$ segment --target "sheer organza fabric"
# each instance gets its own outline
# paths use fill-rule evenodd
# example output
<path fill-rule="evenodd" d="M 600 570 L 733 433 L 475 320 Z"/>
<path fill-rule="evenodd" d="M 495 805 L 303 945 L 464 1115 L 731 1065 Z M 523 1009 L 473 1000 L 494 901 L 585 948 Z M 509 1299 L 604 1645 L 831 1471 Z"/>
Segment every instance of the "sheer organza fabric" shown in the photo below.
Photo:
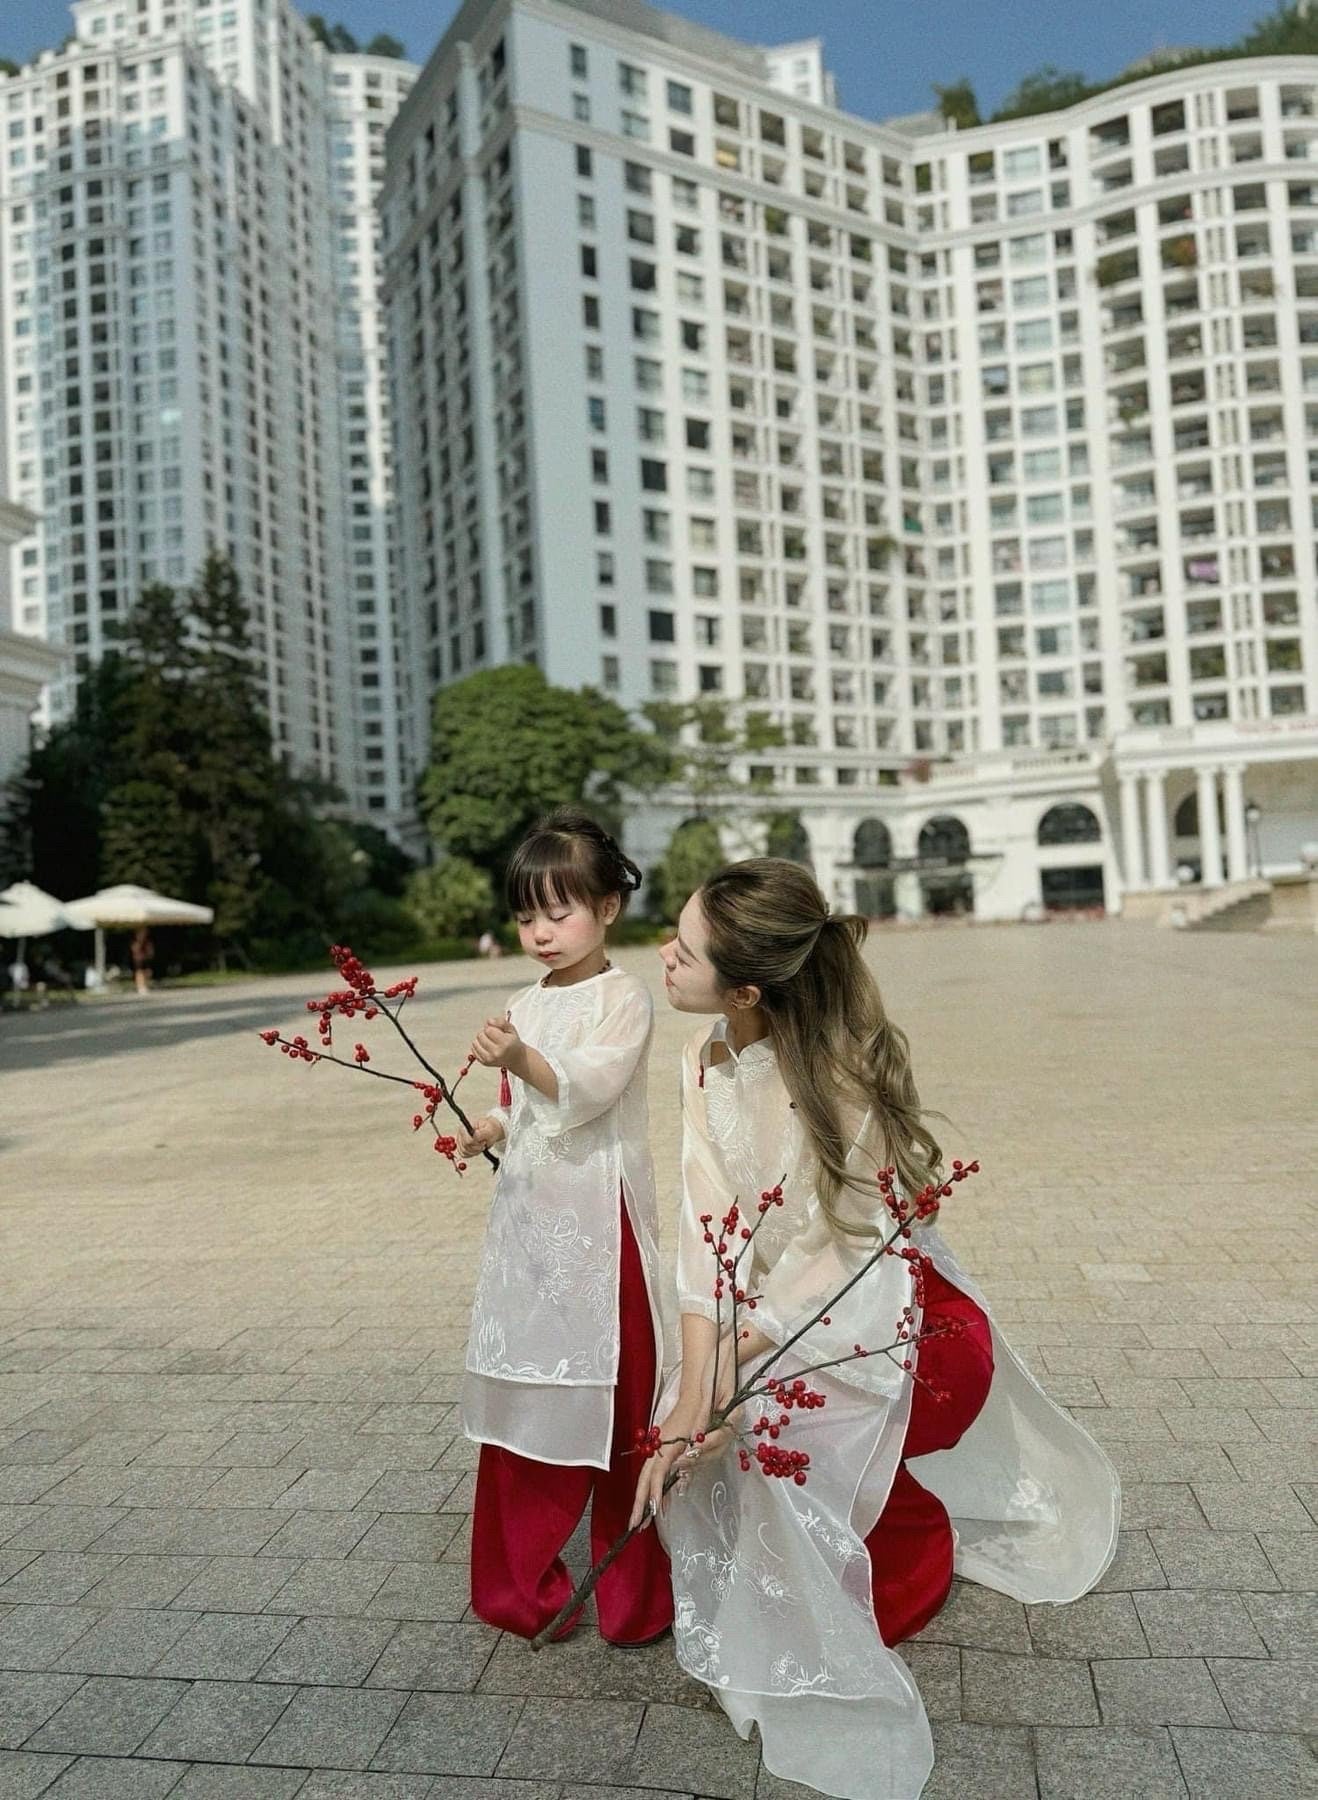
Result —
<path fill-rule="evenodd" d="M 621 1193 L 644 1266 L 657 1342 L 661 1343 L 655 1186 L 648 1141 L 647 1060 L 653 1025 L 653 999 L 639 978 L 612 967 L 592 978 L 562 988 L 536 984 L 516 995 L 508 1011 L 522 1038 L 543 1055 L 557 1076 L 558 1096 L 551 1102 L 528 1084 L 514 1079 L 510 1106 L 494 1111 L 507 1131 L 478 1273 L 461 1400 L 467 1436 L 542 1461 L 608 1468 L 613 1424 L 613 1391 L 619 1355 L 618 1304 Z"/>
<path fill-rule="evenodd" d="M 882 1643 L 874 1619 L 866 1538 L 880 1516 L 901 1457 L 910 1408 L 911 1382 L 893 1360 L 873 1356 L 809 1378 L 828 1397 L 824 1408 L 795 1415 L 784 1442 L 811 1455 L 807 1485 L 740 1472 L 732 1449 L 697 1459 L 687 1491 L 672 1500 L 660 1527 L 674 1567 L 676 1649 L 684 1670 L 710 1685 L 741 1735 L 758 1726 L 765 1764 L 773 1773 L 847 1800 L 916 1800 L 932 1767 L 932 1739 L 918 1689 L 903 1659 Z M 760 1192 L 782 1181 L 785 1200 L 758 1235 L 747 1290 L 761 1296 L 752 1320 L 778 1344 L 826 1303 L 873 1251 L 831 1231 L 814 1195 L 811 1154 L 766 1039 L 734 1055 L 721 1027 L 692 1039 L 683 1063 L 683 1196 L 679 1233 L 679 1310 L 714 1318 L 713 1264 L 699 1215 L 723 1216 L 734 1197 L 753 1214 Z M 957 1534 L 957 1572 L 1026 1601 L 1065 1601 L 1082 1595 L 1100 1578 L 1115 1549 L 1120 1493 L 1114 1469 L 1094 1440 L 1046 1398 L 994 1327 L 995 1372 L 988 1401 L 955 1449 L 916 1459 L 910 1469 L 948 1507 Z M 914 1298 L 909 1268 L 898 1258 L 885 1258 L 774 1370 L 787 1376 L 860 1343 L 875 1348 L 892 1342 L 898 1315 Z M 936 1229 L 924 1227 L 916 1239 L 946 1278 L 989 1310 Z M 883 1159 L 867 1120 L 857 1120 L 855 1167 L 872 1172 Z M 673 1370 L 659 1407 L 660 1419 L 675 1400 L 680 1370 Z"/>

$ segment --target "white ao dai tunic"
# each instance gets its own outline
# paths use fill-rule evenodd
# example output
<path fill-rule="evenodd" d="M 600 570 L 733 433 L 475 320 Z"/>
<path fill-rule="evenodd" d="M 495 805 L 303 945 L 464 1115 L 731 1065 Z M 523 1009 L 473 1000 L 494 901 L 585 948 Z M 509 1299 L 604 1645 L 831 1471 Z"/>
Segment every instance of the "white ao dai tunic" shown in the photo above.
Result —
<path fill-rule="evenodd" d="M 696 1464 L 686 1492 L 672 1499 L 661 1527 L 673 1564 L 677 1658 L 687 1672 L 710 1685 L 742 1736 L 758 1725 L 765 1764 L 773 1773 L 847 1800 L 916 1800 L 933 1765 L 931 1735 L 918 1690 L 903 1660 L 882 1643 L 873 1614 L 870 1564 L 864 1543 L 884 1507 L 901 1455 L 910 1411 L 911 1381 L 889 1357 L 873 1356 L 808 1378 L 828 1396 L 823 1409 L 794 1413 L 782 1444 L 811 1456 L 807 1485 L 740 1472 L 732 1448 Z M 779 1344 L 826 1303 L 872 1254 L 872 1245 L 834 1235 L 815 1200 L 811 1154 L 766 1039 L 734 1056 L 718 1026 L 728 1054 L 711 1066 L 706 1033 L 689 1044 L 683 1066 L 683 1195 L 678 1266 L 679 1309 L 714 1319 L 713 1262 L 698 1216 L 722 1217 L 734 1197 L 753 1220 L 759 1193 L 782 1180 L 785 1202 L 758 1233 L 746 1290 L 761 1296 L 748 1320 Z M 994 1328 L 995 1373 L 984 1409 L 954 1449 L 911 1461 L 912 1473 L 947 1505 L 957 1535 L 957 1572 L 1026 1601 L 1066 1601 L 1085 1593 L 1102 1576 L 1115 1547 L 1120 1497 L 1115 1471 L 1099 1446 L 1045 1396 Z M 898 1314 L 914 1300 L 908 1264 L 885 1257 L 773 1371 L 787 1377 L 862 1343 L 874 1349 L 893 1342 Z M 935 1228 L 920 1227 L 916 1240 L 947 1280 L 985 1306 Z M 873 1171 L 884 1157 L 862 1123 L 854 1161 Z M 675 1375 L 658 1411 L 661 1420 L 677 1395 Z"/>
<path fill-rule="evenodd" d="M 514 998 L 509 1015 L 523 1040 L 543 1056 L 557 1077 L 557 1099 L 549 1100 L 529 1084 L 513 1079 L 511 1106 L 495 1110 L 506 1130 L 477 1280 L 462 1399 L 465 1435 L 549 1463 L 608 1468 L 613 1428 L 613 1394 L 619 1355 L 620 1206 L 625 1204 L 646 1275 L 658 1345 L 662 1345 L 657 1308 L 657 1238 L 654 1175 L 648 1144 L 647 1061 L 653 1023 L 653 998 L 637 977 L 611 966 L 597 976 L 566 986 L 533 985 Z"/>

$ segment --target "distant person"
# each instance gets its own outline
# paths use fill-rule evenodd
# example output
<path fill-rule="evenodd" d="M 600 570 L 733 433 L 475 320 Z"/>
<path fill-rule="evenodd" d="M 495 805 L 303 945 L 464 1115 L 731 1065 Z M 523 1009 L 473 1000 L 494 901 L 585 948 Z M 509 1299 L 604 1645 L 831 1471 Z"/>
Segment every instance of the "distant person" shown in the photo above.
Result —
<path fill-rule="evenodd" d="M 15 991 L 21 993 L 27 991 L 30 985 L 30 972 L 27 964 L 20 955 L 8 966 L 7 972 L 10 986 Z"/>
<path fill-rule="evenodd" d="M 144 996 L 150 992 L 154 955 L 154 945 L 148 928 L 142 925 L 134 933 L 130 947 L 130 955 L 136 992 Z"/>
<path fill-rule="evenodd" d="M 502 947 L 493 931 L 487 928 L 481 935 L 478 941 L 478 954 L 483 958 L 499 958 L 502 954 Z"/>

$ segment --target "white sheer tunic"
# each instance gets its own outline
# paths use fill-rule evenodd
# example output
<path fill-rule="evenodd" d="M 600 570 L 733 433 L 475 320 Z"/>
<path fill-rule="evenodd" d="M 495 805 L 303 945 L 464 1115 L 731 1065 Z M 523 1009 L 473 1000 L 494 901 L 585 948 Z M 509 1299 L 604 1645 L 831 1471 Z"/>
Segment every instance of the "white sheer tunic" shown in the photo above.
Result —
<path fill-rule="evenodd" d="M 846 1800 L 916 1800 L 932 1767 L 932 1739 L 920 1697 L 907 1665 L 881 1642 L 874 1617 L 866 1539 L 880 1516 L 900 1460 L 910 1411 L 911 1382 L 892 1359 L 873 1356 L 809 1378 L 828 1397 L 823 1409 L 794 1414 L 781 1446 L 809 1452 L 807 1485 L 740 1471 L 732 1448 L 696 1463 L 687 1492 L 673 1498 L 660 1528 L 673 1562 L 676 1652 L 684 1670 L 711 1686 L 742 1737 L 757 1725 L 770 1772 Z M 683 1196 L 678 1258 L 680 1311 L 715 1318 L 713 1257 L 698 1216 L 722 1217 L 734 1197 L 753 1222 L 760 1192 L 782 1181 L 786 1204 L 768 1215 L 745 1286 L 760 1302 L 744 1319 L 779 1344 L 822 1307 L 873 1252 L 832 1232 L 817 1205 L 807 1138 L 793 1111 L 768 1039 L 734 1056 L 721 1026 L 689 1043 L 683 1063 Z M 956 1530 L 956 1571 L 1024 1601 L 1068 1601 L 1090 1590 L 1113 1557 L 1119 1514 L 1119 1487 L 1113 1466 L 1092 1439 L 1046 1397 L 994 1327 L 995 1370 L 986 1406 L 955 1449 L 911 1461 L 912 1474 L 946 1504 Z M 773 1370 L 787 1377 L 860 1344 L 877 1349 L 894 1341 L 897 1316 L 914 1299 L 909 1269 L 899 1258 L 884 1258 Z M 935 1228 L 919 1227 L 915 1240 L 949 1281 L 988 1309 Z M 853 1167 L 874 1171 L 884 1156 L 866 1121 L 857 1121 Z M 876 1205 L 859 1196 L 843 1202 L 876 1221 Z M 677 1396 L 676 1372 L 660 1405 L 660 1419 Z M 717 1039 L 727 1054 L 711 1065 L 708 1049 Z"/>
<path fill-rule="evenodd" d="M 465 1435 L 547 1463 L 609 1467 L 619 1347 L 620 1206 L 625 1203 L 646 1276 L 658 1346 L 662 1346 L 657 1305 L 657 1244 L 655 1186 L 648 1140 L 646 1067 L 653 1026 L 653 1000 L 641 980 L 614 967 L 569 986 L 533 985 L 513 999 L 509 1014 L 523 1041 L 541 1054 L 557 1076 L 557 1099 L 550 1101 L 529 1084 L 513 1078 L 511 1106 L 494 1111 L 506 1130 L 476 1285 L 462 1402 Z"/>

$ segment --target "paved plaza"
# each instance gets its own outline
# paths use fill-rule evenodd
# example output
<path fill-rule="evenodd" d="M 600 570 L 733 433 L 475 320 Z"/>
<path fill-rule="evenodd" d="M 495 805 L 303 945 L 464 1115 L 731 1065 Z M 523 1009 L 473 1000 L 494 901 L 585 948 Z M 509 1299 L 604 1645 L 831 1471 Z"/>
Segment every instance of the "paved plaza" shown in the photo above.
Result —
<path fill-rule="evenodd" d="M 455 1421 L 470 1283 L 489 1189 L 483 1169 L 460 1181 L 410 1130 L 411 1096 L 335 1069 L 296 1067 L 259 1044 L 258 1027 L 307 1028 L 301 1002 L 318 980 L 297 978 L 0 1018 L 0 1800 L 421 1800 L 616 1800 L 621 1794 L 788 1800 L 702 1690 L 677 1672 L 670 1643 L 628 1653 L 603 1648 L 592 1629 L 539 1656 L 469 1618 L 465 1561 L 474 1454 Z M 907 1652 L 934 1723 L 938 1760 L 926 1800 L 1294 1800 L 1313 1793 L 1318 1559 L 1315 1031 L 1318 943 L 1299 937 L 1162 933 L 1112 924 L 885 933 L 871 944 L 892 1013 L 911 1033 L 924 1100 L 947 1115 L 944 1147 L 986 1167 L 949 1205 L 944 1226 L 1041 1380 L 1107 1446 L 1126 1484 L 1122 1547 L 1099 1592 L 1065 1609 L 1025 1606 L 967 1585 Z M 455 1068 L 475 1028 L 525 976 L 525 963 L 427 968 L 409 1025 L 442 1068 Z M 651 1078 L 653 1137 L 669 1229 L 676 1200 L 676 1056 L 688 1023 L 667 1010 L 655 980 L 660 1015 Z M 403 1069 L 379 1024 L 367 1028 L 378 1066 Z M 652 950 L 620 958 L 654 977 Z M 489 1072 L 475 1072 L 476 1100 L 494 1098 Z"/>

